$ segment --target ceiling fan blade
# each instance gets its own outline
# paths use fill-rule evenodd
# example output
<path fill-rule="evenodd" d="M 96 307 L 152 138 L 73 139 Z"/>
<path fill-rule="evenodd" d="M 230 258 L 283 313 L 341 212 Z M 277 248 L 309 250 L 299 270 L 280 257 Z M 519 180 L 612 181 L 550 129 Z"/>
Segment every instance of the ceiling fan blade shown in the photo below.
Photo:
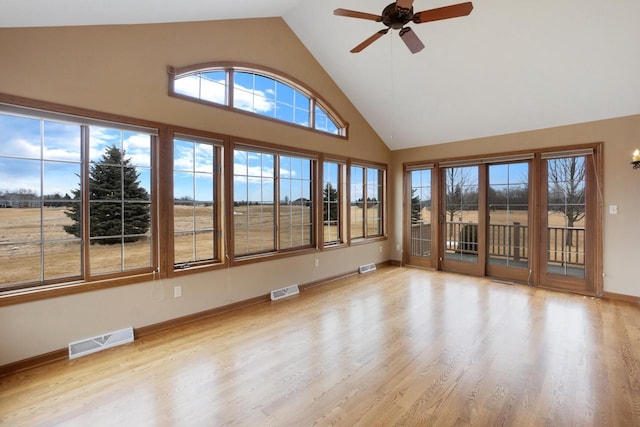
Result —
<path fill-rule="evenodd" d="M 344 9 L 339 8 L 334 10 L 334 15 L 348 17 L 363 19 L 371 20 L 381 22 L 383 18 L 379 15 L 376 15 L 362 12 Z"/>
<path fill-rule="evenodd" d="M 349 52 L 353 53 L 357 53 L 361 51 L 380 38 L 384 35 L 389 31 L 389 28 L 387 28 L 377 32 L 355 47 Z"/>
<path fill-rule="evenodd" d="M 469 15 L 473 9 L 473 4 L 470 2 L 463 3 L 434 9 L 433 9 L 415 13 L 413 17 L 413 22 L 418 24 L 423 23 Z"/>
<path fill-rule="evenodd" d="M 402 39 L 411 52 L 414 54 L 420 51 L 425 47 L 424 45 L 412 29 L 408 27 L 406 27 L 400 30 L 399 34 Z"/>

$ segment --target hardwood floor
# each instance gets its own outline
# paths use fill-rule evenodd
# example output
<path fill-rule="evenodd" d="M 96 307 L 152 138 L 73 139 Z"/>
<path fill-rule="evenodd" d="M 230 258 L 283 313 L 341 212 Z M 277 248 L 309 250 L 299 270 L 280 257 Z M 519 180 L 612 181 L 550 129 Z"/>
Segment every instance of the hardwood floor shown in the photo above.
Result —
<path fill-rule="evenodd" d="M 432 426 L 640 426 L 640 306 L 630 303 L 595 299 L 451 274 L 389 266 L 374 273 L 329 283 L 285 300 L 257 305 L 144 337 L 137 342 L 71 361 L 63 361 L 0 378 L 0 424 L 15 426 L 27 425 L 208 426 L 233 425 L 250 426 L 371 425 Z"/>

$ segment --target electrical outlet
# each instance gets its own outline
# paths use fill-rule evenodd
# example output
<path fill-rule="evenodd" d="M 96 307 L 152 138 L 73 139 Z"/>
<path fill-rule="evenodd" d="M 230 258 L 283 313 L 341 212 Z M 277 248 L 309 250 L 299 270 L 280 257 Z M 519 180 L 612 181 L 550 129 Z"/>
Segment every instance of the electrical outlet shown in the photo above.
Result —
<path fill-rule="evenodd" d="M 320 262 L 318 258 L 316 258 L 315 261 L 315 267 L 319 267 L 320 266 Z"/>
<path fill-rule="evenodd" d="M 618 213 L 618 209 L 617 205 L 609 205 L 609 214 L 613 215 L 617 215 Z"/>
<path fill-rule="evenodd" d="M 383 247 L 381 246 L 379 246 L 379 253 L 382 253 L 383 251 Z"/>
<path fill-rule="evenodd" d="M 174 286 L 174 298 L 182 297 L 182 286 Z"/>

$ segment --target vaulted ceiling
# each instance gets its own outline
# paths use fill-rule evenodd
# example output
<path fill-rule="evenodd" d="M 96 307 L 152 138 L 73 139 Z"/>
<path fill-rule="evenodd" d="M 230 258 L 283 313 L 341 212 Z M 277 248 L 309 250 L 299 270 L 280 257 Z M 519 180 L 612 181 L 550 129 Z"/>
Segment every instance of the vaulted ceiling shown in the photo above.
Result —
<path fill-rule="evenodd" d="M 98 1 L 76 0 L 0 0 L 0 27 L 13 27 L 145 23 L 270 17 L 282 17 L 392 150 L 544 128 L 640 113 L 640 24 L 640 0 L 545 0 L 527 1 L 501 0 L 476 0 L 470 16 L 410 26 L 427 47 L 422 51 L 412 55 L 394 30 L 356 55 L 349 50 L 385 26 L 373 21 L 334 16 L 333 9 L 345 8 L 379 15 L 390 0 L 233 0 L 120 0 Z M 414 0 L 414 10 L 420 11 L 458 3 L 462 1 Z"/>

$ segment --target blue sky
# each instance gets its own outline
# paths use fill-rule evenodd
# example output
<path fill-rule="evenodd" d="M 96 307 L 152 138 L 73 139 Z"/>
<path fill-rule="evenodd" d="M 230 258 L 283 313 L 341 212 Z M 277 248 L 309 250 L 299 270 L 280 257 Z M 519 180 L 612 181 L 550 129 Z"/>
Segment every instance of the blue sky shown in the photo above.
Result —
<path fill-rule="evenodd" d="M 234 150 L 234 201 L 261 201 L 269 203 L 274 202 L 274 185 L 275 155 L 244 150 Z M 311 161 L 303 158 L 281 155 L 279 172 L 280 182 L 280 199 L 284 200 L 286 196 L 291 202 L 300 198 L 311 200 L 311 189 L 310 185 Z"/>
<path fill-rule="evenodd" d="M 81 146 L 80 137 L 81 125 L 35 119 L 5 114 L 0 114 L 0 168 L 0 190 L 7 191 L 27 190 L 39 194 L 69 194 L 79 186 Z M 100 160 L 107 145 L 114 145 L 126 151 L 126 155 L 137 168 L 141 185 L 151 191 L 150 170 L 150 135 L 91 126 L 90 160 L 96 161 Z M 41 189 L 41 172 L 44 178 Z M 41 155 L 45 162 L 40 162 Z"/>
<path fill-rule="evenodd" d="M 78 187 L 80 170 L 80 125 L 48 121 L 0 113 L 0 157 L 0 182 L 0 191 L 28 190 L 40 195 L 40 175 L 44 175 L 44 194 L 69 194 Z M 212 146 L 188 141 L 176 141 L 174 152 L 174 184 L 176 197 L 190 197 L 199 200 L 213 200 L 213 189 L 214 151 Z M 234 200 L 243 200 L 273 202 L 275 155 L 236 150 L 234 154 Z M 125 150 L 126 156 L 137 169 L 141 185 L 151 193 L 150 156 L 150 135 L 95 126 L 91 126 L 90 158 L 93 163 L 100 160 L 107 146 L 113 145 Z M 301 197 L 310 199 L 309 173 L 308 160 L 281 156 L 280 174 L 281 180 L 281 198 L 288 197 L 291 201 Z M 504 188 L 503 184 L 522 185 L 527 180 L 527 163 L 490 165 L 490 183 L 497 189 Z M 247 73 L 247 77 L 256 78 L 256 84 L 261 84 L 266 99 L 274 99 L 270 92 L 279 90 L 284 94 L 283 99 L 295 102 L 296 95 L 293 89 L 269 79 Z M 362 185 L 353 185 L 351 189 L 352 201 L 362 197 Z M 362 168 L 352 168 L 352 181 L 362 183 Z M 461 168 L 468 172 L 470 184 L 475 184 L 475 167 Z M 43 172 L 39 160 L 41 152 L 45 160 Z M 377 185 L 375 179 L 370 179 L 369 186 Z M 330 178 L 337 183 L 337 175 Z"/>
<path fill-rule="evenodd" d="M 308 97 L 289 86 L 269 78 L 254 74 L 235 71 L 234 76 L 234 107 L 240 109 L 298 124 L 305 126 L 309 126 L 309 117 L 310 101 Z M 177 78 L 174 82 L 174 89 L 178 93 L 225 105 L 227 104 L 226 95 L 226 75 L 224 71 L 216 71 Z"/>

